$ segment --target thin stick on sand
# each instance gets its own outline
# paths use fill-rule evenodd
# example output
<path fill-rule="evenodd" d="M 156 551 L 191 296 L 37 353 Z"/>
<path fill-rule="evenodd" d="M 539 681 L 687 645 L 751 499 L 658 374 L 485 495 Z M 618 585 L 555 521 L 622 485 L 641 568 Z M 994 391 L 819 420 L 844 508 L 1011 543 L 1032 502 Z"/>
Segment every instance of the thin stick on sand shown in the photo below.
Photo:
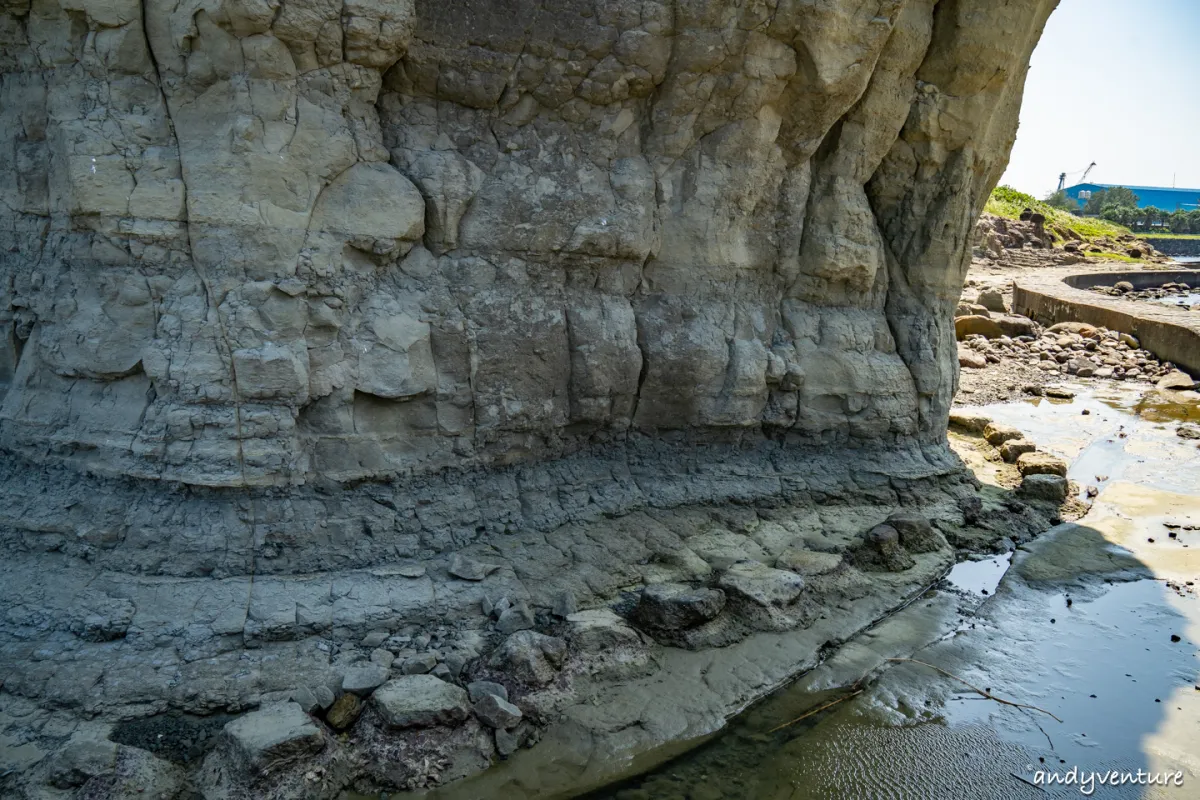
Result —
<path fill-rule="evenodd" d="M 993 695 L 989 692 L 977 687 L 958 676 L 937 666 L 911 658 L 889 658 L 888 661 L 895 662 L 905 662 L 918 664 L 932 669 L 945 676 L 960 682 L 983 697 L 1001 704 L 1017 708 L 1033 710 L 1045 714 L 1062 723 L 1061 719 L 1054 714 L 1039 707 L 1010 701 Z"/>
<path fill-rule="evenodd" d="M 790 726 L 853 697 L 861 693 L 864 690 L 860 688 L 850 693 L 817 708 L 813 709 L 794 719 L 772 728 L 768 733 L 773 733 Z"/>

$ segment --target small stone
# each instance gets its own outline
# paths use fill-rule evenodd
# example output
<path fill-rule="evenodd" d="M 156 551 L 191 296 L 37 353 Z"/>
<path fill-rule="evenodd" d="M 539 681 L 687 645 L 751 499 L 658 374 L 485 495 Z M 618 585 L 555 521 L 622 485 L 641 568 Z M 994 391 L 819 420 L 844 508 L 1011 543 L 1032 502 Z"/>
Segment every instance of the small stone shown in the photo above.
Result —
<path fill-rule="evenodd" d="M 1134 287 L 1131 282 L 1125 281 L 1120 281 L 1114 284 L 1113 289 L 1120 293 L 1125 293 L 1134 291 Z"/>
<path fill-rule="evenodd" d="M 900 544 L 911 553 L 926 553 L 938 551 L 947 548 L 948 544 L 940 532 L 934 529 L 929 519 L 920 515 L 906 512 L 897 512 L 888 517 L 886 523 L 896 529 L 899 534 Z"/>
<path fill-rule="evenodd" d="M 363 696 L 368 694 L 387 680 L 389 673 L 388 668 L 376 663 L 361 663 L 348 668 L 343 676 L 342 685 L 343 691 Z"/>
<path fill-rule="evenodd" d="M 244 715 L 228 723 L 224 728 L 224 734 L 255 770 L 264 771 L 274 763 L 318 752 L 324 747 L 324 739 L 320 730 L 296 703 L 288 702 L 262 708 Z"/>
<path fill-rule="evenodd" d="M 1006 314 L 1001 316 L 993 317 L 993 321 L 999 326 L 1004 335 L 1013 338 L 1024 336 L 1035 336 L 1037 332 L 1037 324 L 1030 319 L 1020 315 Z"/>
<path fill-rule="evenodd" d="M 982 433 L 991 422 L 991 419 L 984 415 L 977 412 L 969 412 L 957 410 L 951 410 L 949 417 L 949 425 L 967 431 L 977 433 Z"/>
<path fill-rule="evenodd" d="M 1195 440 L 1200 439 L 1200 425 L 1188 423 L 1182 423 L 1176 429 L 1176 435 L 1181 438 Z"/>
<path fill-rule="evenodd" d="M 516 751 L 519 747 L 519 739 L 517 735 L 509 731 L 502 729 L 495 730 L 495 737 L 496 749 L 500 756 L 506 758 Z"/>
<path fill-rule="evenodd" d="M 1061 387 L 1045 387 L 1045 396 L 1057 399 L 1064 399 L 1068 400 L 1073 399 L 1076 395 L 1075 391 Z M 1079 373 L 1082 378 L 1088 376 Z"/>
<path fill-rule="evenodd" d="M 1169 373 L 1158 381 L 1156 385 L 1157 388 L 1167 390 L 1184 391 L 1196 389 L 1197 385 L 1196 381 L 1189 375 L 1179 370 L 1176 370 Z"/>
<path fill-rule="evenodd" d="M 486 694 L 473 704 L 474 712 L 481 722 L 494 729 L 510 729 L 516 726 L 521 720 L 523 715 L 520 709 L 503 698 L 493 694 Z"/>
<path fill-rule="evenodd" d="M 991 312 L 1002 313 L 1007 313 L 1009 309 L 1004 300 L 1003 295 L 1000 291 L 994 290 L 985 290 L 980 293 L 978 297 L 977 303 Z"/>
<path fill-rule="evenodd" d="M 361 643 L 364 648 L 376 648 L 386 642 L 390 635 L 388 631 L 380 631 L 376 630 L 369 633 L 364 637 Z"/>
<path fill-rule="evenodd" d="M 1021 455 L 1036 451 L 1036 444 L 1031 441 L 1024 439 L 1017 439 L 1004 442 L 999 448 L 1002 459 L 1007 463 L 1016 463 Z"/>
<path fill-rule="evenodd" d="M 532 611 L 523 600 L 505 610 L 499 616 L 496 623 L 496 630 L 502 634 L 507 635 L 522 630 L 533 629 L 535 622 L 534 615 Z"/>
<path fill-rule="evenodd" d="M 1177 643 L 1181 641 L 1181 637 L 1180 636 L 1176 634 L 1172 634 L 1170 637 L 1170 641 L 1173 643 Z"/>
<path fill-rule="evenodd" d="M 307 714 L 312 714 L 320 710 L 320 706 L 313 691 L 306 687 L 301 687 L 291 692 L 291 700 L 299 705 L 302 710 Z"/>
<path fill-rule="evenodd" d="M 987 358 L 982 354 L 963 346 L 960 344 L 958 348 L 958 362 L 960 367 L 971 369 L 981 369 L 986 367 L 988 363 Z"/>
<path fill-rule="evenodd" d="M 527 684 L 544 685 L 555 678 L 566 656 L 566 642 L 560 638 L 547 636 L 527 629 L 511 635 L 494 651 L 488 665 L 505 672 L 517 680 Z"/>
<path fill-rule="evenodd" d="M 495 695 L 506 701 L 509 699 L 508 689 L 501 684 L 490 681 L 474 681 L 467 684 L 467 690 L 469 698 L 472 703 L 476 703 L 484 696 L 490 694 Z"/>
<path fill-rule="evenodd" d="M 341 731 L 350 727 L 356 721 L 364 707 L 364 703 L 357 695 L 350 693 L 345 693 L 335 701 L 326 714 L 326 722 L 335 730 Z"/>
<path fill-rule="evenodd" d="M 1066 499 L 1069 487 L 1068 483 L 1065 477 L 1055 474 L 1032 474 L 1024 477 L 1020 487 L 1020 493 L 1029 499 L 1060 503 Z"/>
<path fill-rule="evenodd" d="M 404 675 L 411 675 L 426 674 L 432 671 L 437 665 L 437 658 L 432 652 L 427 652 L 407 658 L 402 662 L 400 670 Z"/>
<path fill-rule="evenodd" d="M 1068 465 L 1065 460 L 1047 453 L 1035 452 L 1029 452 L 1019 456 L 1016 463 L 1022 476 L 1041 474 L 1051 474 L 1066 477 Z"/>
<path fill-rule="evenodd" d="M 446 656 L 444 663 L 452 677 L 459 677 L 468 660 L 466 656 L 461 653 L 453 652 Z"/>
<path fill-rule="evenodd" d="M 436 665 L 429 674 L 444 681 L 450 682 L 453 677 L 450 668 L 443 663 Z"/>
<path fill-rule="evenodd" d="M 960 341 L 971 335 L 981 335 L 991 339 L 1005 335 L 1004 332 L 996 322 L 990 318 L 977 315 L 955 318 L 954 322 L 956 339 Z"/>
<path fill-rule="evenodd" d="M 568 589 L 560 592 L 555 597 L 551 611 L 554 616 L 565 619 L 568 616 L 578 610 L 577 603 L 574 593 Z"/>
<path fill-rule="evenodd" d="M 400 576 L 412 579 L 423 577 L 427 574 L 427 569 L 424 565 L 416 564 L 405 564 L 396 568 L 395 573 Z"/>
<path fill-rule="evenodd" d="M 1012 426 L 999 424 L 993 422 L 986 426 L 984 430 L 984 437 L 989 443 L 997 447 L 1006 441 L 1016 439 L 1020 439 L 1024 438 L 1023 433 L 1018 429 Z"/>
<path fill-rule="evenodd" d="M 327 709 L 332 706 L 336 699 L 336 695 L 331 688 L 325 685 L 318 685 L 313 688 L 313 694 L 316 699 L 318 705 L 322 710 Z"/>
<path fill-rule="evenodd" d="M 1131 349 L 1140 349 L 1140 344 L 1138 339 L 1131 335 L 1126 333 L 1120 333 L 1118 337 L 1119 341 L 1127 346 Z"/>
<path fill-rule="evenodd" d="M 385 668 L 390 668 L 395 660 L 395 655 L 390 651 L 381 648 L 377 648 L 370 653 L 370 661 Z"/>
<path fill-rule="evenodd" d="M 867 532 L 862 543 L 855 551 L 855 564 L 865 570 L 878 570 L 894 572 L 904 571 L 914 566 L 915 562 L 912 557 L 901 545 L 899 532 L 891 525 L 885 523 L 876 526 Z"/>
<path fill-rule="evenodd" d="M 484 580 L 487 576 L 499 569 L 500 565 L 484 563 L 455 552 L 451 557 L 448 569 L 450 575 L 465 580 L 476 582 Z"/>
<path fill-rule="evenodd" d="M 683 584 L 653 584 L 644 588 L 632 616 L 636 623 L 650 630 L 684 630 L 698 626 L 714 618 L 721 613 L 726 601 L 725 593 L 721 590 L 702 587 L 696 588 Z"/>
<path fill-rule="evenodd" d="M 409 675 L 390 680 L 373 693 L 371 701 L 387 725 L 394 728 L 425 727 L 436 725 L 455 725 L 465 720 L 469 713 L 467 693 L 461 688 L 430 675 Z"/>

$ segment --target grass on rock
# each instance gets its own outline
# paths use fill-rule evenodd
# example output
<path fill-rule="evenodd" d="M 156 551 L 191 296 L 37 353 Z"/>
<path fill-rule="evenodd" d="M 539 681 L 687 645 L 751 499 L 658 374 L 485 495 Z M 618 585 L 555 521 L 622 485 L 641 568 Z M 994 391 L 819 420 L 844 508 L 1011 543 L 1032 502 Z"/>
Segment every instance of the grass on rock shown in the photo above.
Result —
<path fill-rule="evenodd" d="M 1130 233 L 1128 228 L 1099 218 L 1081 217 L 1051 206 L 1031 196 L 1007 186 L 1000 186 L 993 191 L 984 208 L 985 212 L 1009 219 L 1018 219 L 1022 211 L 1028 208 L 1045 216 L 1047 227 L 1055 226 L 1069 228 L 1088 240 L 1107 236 L 1114 237 Z"/>

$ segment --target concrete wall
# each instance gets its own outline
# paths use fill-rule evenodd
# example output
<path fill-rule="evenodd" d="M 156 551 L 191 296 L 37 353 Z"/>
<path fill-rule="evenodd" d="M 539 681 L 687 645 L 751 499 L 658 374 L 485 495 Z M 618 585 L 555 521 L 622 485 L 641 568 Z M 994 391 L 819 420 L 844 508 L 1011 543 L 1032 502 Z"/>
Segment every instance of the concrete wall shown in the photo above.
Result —
<path fill-rule="evenodd" d="M 1129 281 L 1137 290 L 1172 282 L 1200 283 L 1200 270 L 1160 271 L 1156 270 L 1083 274 L 1057 278 L 1032 278 L 1018 281 L 1014 288 L 1014 310 L 1047 325 L 1067 321 L 1082 322 L 1132 334 L 1139 339 L 1141 346 L 1187 370 L 1193 374 L 1200 374 L 1200 314 L 1151 303 L 1120 299 L 1087 291 L 1086 287 L 1101 285 L 1111 286 L 1120 281 Z"/>

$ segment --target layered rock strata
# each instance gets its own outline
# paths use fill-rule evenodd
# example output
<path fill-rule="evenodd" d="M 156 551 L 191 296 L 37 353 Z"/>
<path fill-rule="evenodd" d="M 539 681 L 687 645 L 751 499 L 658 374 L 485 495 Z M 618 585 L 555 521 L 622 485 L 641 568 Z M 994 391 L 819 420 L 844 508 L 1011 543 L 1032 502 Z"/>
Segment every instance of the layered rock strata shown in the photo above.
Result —
<path fill-rule="evenodd" d="M 1007 161 L 1029 56 L 1054 0 L 663 1 L 203 0 L 9 0 L 0 9 L 0 535 L 5 551 L 0 649 L 6 696 L 117 718 L 168 711 L 237 711 L 324 687 L 360 652 L 398 674 L 438 636 L 472 670 L 494 646 L 480 602 L 525 605 L 508 618 L 546 628 L 548 610 L 603 607 L 645 584 L 677 584 L 729 594 L 720 635 L 670 639 L 699 647 L 725 643 L 754 630 L 812 624 L 820 599 L 766 595 L 815 548 L 850 557 L 894 505 L 970 503 L 943 438 L 958 367 L 951 314 L 966 270 L 974 220 Z M 711 517 L 738 503 L 779 527 L 762 543 Z M 454 557 L 489 563 L 477 583 L 454 574 Z M 227 733 L 231 753 L 247 753 L 259 729 Z M 305 754 L 330 743 L 296 725 Z M 820 516 L 821 504 L 864 510 Z M 735 690 L 732 706 L 766 685 Z M 12 746 L 59 747 L 35 737 Z"/>

